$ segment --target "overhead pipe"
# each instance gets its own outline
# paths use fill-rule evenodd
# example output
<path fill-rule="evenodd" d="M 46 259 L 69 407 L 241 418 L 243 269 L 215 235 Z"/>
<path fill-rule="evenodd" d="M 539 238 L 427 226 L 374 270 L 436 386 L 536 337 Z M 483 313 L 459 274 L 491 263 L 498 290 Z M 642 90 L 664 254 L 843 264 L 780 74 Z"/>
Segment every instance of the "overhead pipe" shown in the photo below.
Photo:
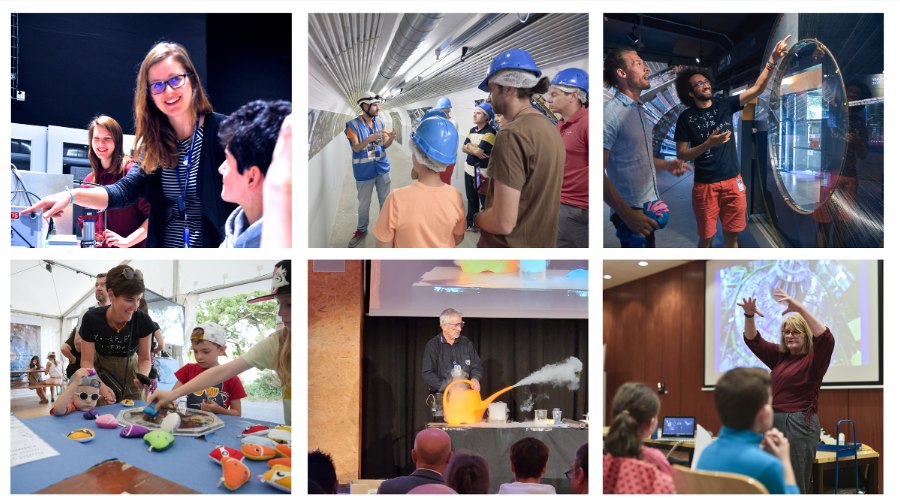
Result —
<path fill-rule="evenodd" d="M 429 75 L 422 82 L 404 86 L 404 92 L 384 106 L 396 107 L 422 100 L 436 95 L 459 90 L 476 85 L 483 79 L 490 61 L 499 53 L 510 48 L 520 48 L 530 52 L 538 66 L 547 66 L 588 54 L 589 46 L 588 15 L 551 15 L 524 29 L 518 27 L 513 36 L 509 36 L 510 31 L 499 34 L 476 48 L 471 48 L 464 58 Z"/>
<path fill-rule="evenodd" d="M 361 92 L 365 90 L 371 75 L 372 63 L 384 21 L 384 14 L 310 14 L 308 18 L 310 26 L 308 35 L 309 45 L 321 65 L 333 80 L 338 89 L 347 99 L 352 109 L 359 110 L 356 102 Z"/>
<path fill-rule="evenodd" d="M 402 66 L 439 23 L 445 14 L 408 14 L 404 15 L 381 65 L 378 74 L 370 88 L 374 93 L 382 90 L 389 80 L 394 77 Z"/>

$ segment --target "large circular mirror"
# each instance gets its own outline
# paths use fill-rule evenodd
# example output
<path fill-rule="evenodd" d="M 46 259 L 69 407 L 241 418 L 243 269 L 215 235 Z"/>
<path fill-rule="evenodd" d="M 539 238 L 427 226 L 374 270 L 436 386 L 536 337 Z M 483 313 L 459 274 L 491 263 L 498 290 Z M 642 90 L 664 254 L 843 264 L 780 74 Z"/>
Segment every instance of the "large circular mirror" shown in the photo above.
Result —
<path fill-rule="evenodd" d="M 848 118 L 845 90 L 839 67 L 827 47 L 814 39 L 804 39 L 795 44 L 780 63 L 769 102 L 768 129 L 768 144 L 773 174 L 782 195 L 792 208 L 801 213 L 810 213 L 826 203 L 835 188 L 843 163 L 847 146 Z"/>

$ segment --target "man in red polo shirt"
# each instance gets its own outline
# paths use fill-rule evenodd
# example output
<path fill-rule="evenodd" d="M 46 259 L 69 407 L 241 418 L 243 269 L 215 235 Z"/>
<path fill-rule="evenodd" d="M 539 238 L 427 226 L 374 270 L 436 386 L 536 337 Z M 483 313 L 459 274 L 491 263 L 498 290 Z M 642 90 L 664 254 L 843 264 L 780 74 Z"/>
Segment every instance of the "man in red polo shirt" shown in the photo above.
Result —
<path fill-rule="evenodd" d="M 589 81 L 587 72 L 577 68 L 570 68 L 559 72 L 551 82 L 547 102 L 551 110 L 561 116 L 557 126 L 565 145 L 566 152 L 557 237 L 557 247 L 582 248 L 589 247 L 588 195 L 589 185 L 588 158 L 589 154 L 588 141 L 588 97 Z"/>

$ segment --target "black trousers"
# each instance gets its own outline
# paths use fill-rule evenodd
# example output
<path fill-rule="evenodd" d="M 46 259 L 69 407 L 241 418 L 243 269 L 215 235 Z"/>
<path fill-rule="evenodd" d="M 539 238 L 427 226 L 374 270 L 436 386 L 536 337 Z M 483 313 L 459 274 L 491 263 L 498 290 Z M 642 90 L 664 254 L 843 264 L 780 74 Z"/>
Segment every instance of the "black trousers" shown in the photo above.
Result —
<path fill-rule="evenodd" d="M 475 177 L 465 173 L 464 180 L 466 190 L 467 206 L 467 214 L 466 219 L 469 227 L 473 226 L 473 221 L 475 213 L 480 212 L 479 208 L 483 209 L 486 197 L 485 195 L 477 193 L 477 189 L 474 187 Z"/>

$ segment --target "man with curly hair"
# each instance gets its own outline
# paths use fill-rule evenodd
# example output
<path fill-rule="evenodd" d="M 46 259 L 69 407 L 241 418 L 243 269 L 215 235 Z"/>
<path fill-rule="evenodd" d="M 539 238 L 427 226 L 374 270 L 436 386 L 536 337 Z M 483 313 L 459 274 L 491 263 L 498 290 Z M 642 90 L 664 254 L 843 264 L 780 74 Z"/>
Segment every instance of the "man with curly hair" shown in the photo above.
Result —
<path fill-rule="evenodd" d="M 677 73 L 675 85 L 678 96 L 684 105 L 688 107 L 678 118 L 674 135 L 678 159 L 685 161 L 694 161 L 695 172 L 692 196 L 692 204 L 697 222 L 700 248 L 711 247 L 712 239 L 715 234 L 717 221 L 721 218 L 724 235 L 724 247 L 736 248 L 738 235 L 746 226 L 746 207 L 745 186 L 740 174 L 740 168 L 735 142 L 731 142 L 732 126 L 732 116 L 764 91 L 779 59 L 787 53 L 787 41 L 790 35 L 775 45 L 765 68 L 754 85 L 740 95 L 713 99 L 713 80 L 711 72 L 707 69 L 696 67 L 685 67 Z"/>

